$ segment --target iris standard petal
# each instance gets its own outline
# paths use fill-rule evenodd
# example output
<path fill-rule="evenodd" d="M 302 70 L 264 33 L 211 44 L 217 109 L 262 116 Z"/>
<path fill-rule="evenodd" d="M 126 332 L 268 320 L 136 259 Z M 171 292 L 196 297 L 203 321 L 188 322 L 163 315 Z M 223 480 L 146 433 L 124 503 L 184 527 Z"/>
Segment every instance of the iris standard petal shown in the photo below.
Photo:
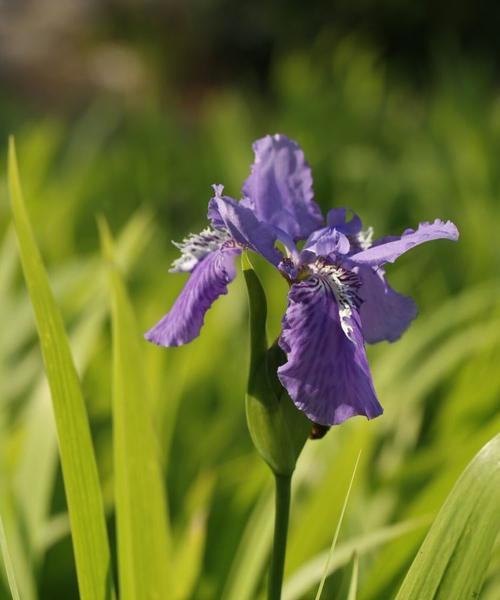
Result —
<path fill-rule="evenodd" d="M 360 266 L 357 273 L 362 283 L 358 293 L 363 302 L 359 311 L 361 320 L 363 336 L 366 342 L 375 343 L 385 340 L 392 342 L 397 340 L 408 327 L 417 314 L 417 308 L 413 299 L 395 292 L 388 284 L 383 269 L 375 269 L 369 266 Z"/>
<path fill-rule="evenodd" d="M 284 230 L 296 240 L 307 238 L 310 233 L 321 226 L 323 220 L 320 208 L 313 199 L 312 180 L 311 170 L 299 145 L 285 136 L 277 134 L 259 139 L 253 145 L 255 160 L 251 168 L 251 173 L 245 182 L 242 191 L 243 195 L 251 200 L 256 215 L 258 219 Z"/>
<path fill-rule="evenodd" d="M 209 202 L 208 207 L 207 216 L 211 223 L 212 227 L 220 229 L 221 228 L 225 228 L 224 222 L 219 212 L 217 204 L 217 198 L 222 196 L 223 192 L 224 186 L 220 184 L 214 184 L 212 187 L 214 191 L 214 195 Z"/>
<path fill-rule="evenodd" d="M 344 208 L 333 208 L 335 209 L 330 209 L 327 215 L 327 222 L 328 226 L 337 229 L 346 235 L 356 235 L 362 230 L 362 223 L 360 218 L 354 211 Z M 351 219 L 347 222 L 347 216 L 348 212 L 351 213 Z"/>
<path fill-rule="evenodd" d="M 416 231 L 410 230 L 405 231 L 401 237 L 381 244 L 377 243 L 370 248 L 354 254 L 350 257 L 353 263 L 361 265 L 362 264 L 378 266 L 388 262 L 393 262 L 402 254 L 416 246 L 426 242 L 438 239 L 448 239 L 454 241 L 458 240 L 459 234 L 457 228 L 451 221 L 444 222 L 438 219 L 431 223 L 421 223 Z"/>
<path fill-rule="evenodd" d="M 220 195 L 215 199 L 217 205 L 218 211 L 224 222 L 225 227 L 234 240 L 246 247 L 260 254 L 277 267 L 283 256 L 274 245 L 277 239 L 277 236 L 274 228 L 258 220 L 253 211 L 240 203 L 229 197 Z"/>
<path fill-rule="evenodd" d="M 312 233 L 307 240 L 303 248 L 303 251 L 311 252 L 317 255 L 326 257 L 332 254 L 348 254 L 350 249 L 350 244 L 349 240 L 345 234 L 338 230 L 330 227 L 326 227 Z"/>
<path fill-rule="evenodd" d="M 234 263 L 234 257 L 242 252 L 238 246 L 220 249 L 210 253 L 195 267 L 180 294 L 169 312 L 150 330 L 145 335 L 146 339 L 158 345 L 165 346 L 178 346 L 188 343 L 197 337 L 203 324 L 205 314 L 212 304 L 219 296 L 227 293 L 227 286 L 234 278 L 236 274 Z"/>
<path fill-rule="evenodd" d="M 365 415 L 370 420 L 383 412 L 375 393 L 366 356 L 357 311 L 353 309 L 350 318 L 350 338 L 345 334 L 342 328 L 337 304 L 328 283 L 319 276 L 292 285 L 289 295 L 289 303 L 284 317 L 280 345 L 287 355 L 287 362 L 278 369 L 278 377 L 299 409 L 303 411 L 313 421 L 326 426 L 338 424 L 355 415 Z"/>

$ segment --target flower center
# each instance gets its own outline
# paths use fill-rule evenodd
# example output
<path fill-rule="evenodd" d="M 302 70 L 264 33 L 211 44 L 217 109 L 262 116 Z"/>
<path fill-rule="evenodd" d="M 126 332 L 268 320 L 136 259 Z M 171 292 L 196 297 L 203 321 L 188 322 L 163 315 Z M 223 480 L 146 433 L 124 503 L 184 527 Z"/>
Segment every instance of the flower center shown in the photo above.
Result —
<path fill-rule="evenodd" d="M 338 265 L 330 263 L 326 259 L 319 257 L 315 262 L 309 265 L 309 269 L 311 273 L 320 275 L 329 285 L 336 299 L 339 306 L 348 306 L 358 309 L 362 302 L 357 290 L 361 287 L 361 282 L 357 274 Z"/>
<path fill-rule="evenodd" d="M 363 302 L 359 295 L 359 289 L 362 284 L 357 274 L 338 265 L 330 263 L 325 258 L 319 257 L 315 262 L 309 265 L 309 270 L 312 275 L 318 276 L 321 281 L 326 284 L 333 295 L 338 306 L 341 327 L 348 338 L 353 342 L 353 329 L 351 321 L 353 309 L 357 311 Z"/>

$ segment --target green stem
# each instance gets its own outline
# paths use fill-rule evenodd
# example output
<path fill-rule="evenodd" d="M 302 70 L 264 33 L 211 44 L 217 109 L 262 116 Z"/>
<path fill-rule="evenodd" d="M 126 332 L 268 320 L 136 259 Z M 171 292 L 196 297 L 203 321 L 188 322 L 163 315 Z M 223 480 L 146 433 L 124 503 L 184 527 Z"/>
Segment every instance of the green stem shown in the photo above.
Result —
<path fill-rule="evenodd" d="M 290 506 L 291 476 L 276 475 L 275 476 L 275 522 L 273 551 L 269 575 L 268 600 L 280 600 L 285 562 L 288 526 Z"/>

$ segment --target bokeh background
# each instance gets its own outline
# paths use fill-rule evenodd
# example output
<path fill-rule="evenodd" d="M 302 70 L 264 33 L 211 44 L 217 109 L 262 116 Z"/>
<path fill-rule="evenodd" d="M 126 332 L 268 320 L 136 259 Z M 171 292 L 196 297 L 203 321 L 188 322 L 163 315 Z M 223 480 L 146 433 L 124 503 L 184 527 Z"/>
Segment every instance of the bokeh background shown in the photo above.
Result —
<path fill-rule="evenodd" d="M 111 356 L 107 290 L 95 218 L 104 214 L 113 230 L 140 328 L 146 330 L 164 314 L 183 284 L 183 276 L 167 274 L 176 249 L 169 242 L 203 229 L 212 183 L 224 183 L 229 194 L 237 197 L 252 160 L 251 141 L 267 133 L 282 132 L 300 142 L 313 169 L 316 199 L 325 211 L 332 206 L 351 206 L 378 235 L 398 233 L 425 220 L 452 219 L 461 231 L 460 243 L 436 242 L 408 253 L 387 270 L 394 288 L 417 299 L 421 315 L 400 342 L 369 348 L 375 383 L 386 414 L 372 423 L 356 418 L 307 446 L 297 471 L 287 567 L 289 600 L 315 596 L 292 585 L 329 546 L 358 451 L 362 449 L 361 463 L 339 542 L 339 566 L 328 582 L 324 598 L 341 598 L 354 545 L 360 549 L 360 599 L 378 600 L 392 597 L 429 524 L 462 469 L 481 446 L 499 430 L 500 268 L 500 4 L 493 2 L 338 1 L 182 1 L 0 0 L 0 502 L 25 600 L 78 597 L 54 427 L 29 301 L 23 284 L 10 219 L 5 177 L 6 138 L 15 133 L 24 189 L 34 228 L 69 330 L 85 391 L 113 540 L 113 492 L 110 415 Z M 272 517 L 269 473 L 254 452 L 245 426 L 244 395 L 248 354 L 247 309 L 243 283 L 240 277 L 208 314 L 202 337 L 185 348 L 164 350 L 143 344 L 178 560 L 173 600 L 254 599 L 261 594 L 271 537 Z M 269 336 L 277 336 L 287 290 L 279 277 L 257 261 L 269 297 Z M 500 598 L 500 552 L 497 548 L 481 598 Z M 393 524 L 421 518 L 398 530 Z M 10 597 L 2 583 L 0 597 Z"/>

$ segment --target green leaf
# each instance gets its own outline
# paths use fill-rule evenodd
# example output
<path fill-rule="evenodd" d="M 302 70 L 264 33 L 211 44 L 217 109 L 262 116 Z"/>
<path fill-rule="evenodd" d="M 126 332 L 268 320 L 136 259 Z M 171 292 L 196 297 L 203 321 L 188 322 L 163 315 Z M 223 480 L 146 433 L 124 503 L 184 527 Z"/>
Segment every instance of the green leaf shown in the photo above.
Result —
<path fill-rule="evenodd" d="M 354 552 L 361 555 L 375 549 L 388 542 L 409 533 L 426 524 L 429 520 L 423 519 L 415 519 L 394 525 L 388 526 L 358 537 L 353 538 L 338 546 L 337 550 L 329 563 L 328 570 L 328 576 L 349 562 Z M 328 557 L 329 552 L 325 551 L 306 563 L 286 580 L 283 590 L 283 600 L 298 600 L 314 586 L 319 583 L 323 575 L 325 562 Z"/>
<path fill-rule="evenodd" d="M 32 232 L 20 185 L 14 142 L 11 137 L 9 144 L 8 178 L 11 203 L 23 270 L 34 311 L 41 349 L 52 397 L 68 508 L 70 516 L 73 544 L 80 594 L 83 600 L 107 600 L 114 596 L 108 541 L 99 479 L 86 409 L 79 379 L 75 368 L 62 318 L 50 288 L 46 272 Z"/>
<path fill-rule="evenodd" d="M 253 600 L 256 596 L 256 591 L 270 551 L 273 532 L 273 513 L 274 499 L 270 489 L 265 489 L 262 493 L 253 510 L 244 532 L 231 567 L 221 600 Z"/>
<path fill-rule="evenodd" d="M 467 598 L 478 598 L 486 570 L 490 560 L 494 543 L 500 528 L 500 433 L 483 447 L 461 475 L 440 511 L 425 539 L 397 595 L 397 600 L 413 600 Z"/>
<path fill-rule="evenodd" d="M 143 360 L 144 350 L 141 343 L 132 308 L 122 279 L 113 261 L 113 243 L 107 224 L 102 219 L 99 224 L 104 256 L 108 262 L 111 288 L 113 343 L 113 442 L 119 578 L 122 600 L 159 600 L 170 597 L 172 585 L 170 566 L 170 540 L 166 498 L 157 442 L 152 420 L 151 403 L 148 393 Z"/>
<path fill-rule="evenodd" d="M 2 476 L 0 491 L 0 511 L 2 531 L 2 553 L 4 568 L 0 574 L 11 590 L 12 595 L 15 595 L 13 588 L 17 589 L 19 596 L 23 600 L 36 600 L 38 596 L 36 588 L 35 571 L 30 554 L 27 548 L 25 533 L 25 527 L 19 512 L 16 500 L 9 486 L 9 475 L 6 471 Z M 0 587 L 0 598 L 2 596 Z"/>
<path fill-rule="evenodd" d="M 353 561 L 351 577 L 350 585 L 347 600 L 356 600 L 357 596 L 358 583 L 359 569 L 359 555 L 355 552 L 353 557 Z"/>
<path fill-rule="evenodd" d="M 327 560 L 326 559 L 324 570 L 316 596 L 314 600 L 319 600 L 329 571 L 329 565 L 331 561 L 338 538 L 350 495 L 361 455 L 361 450 L 360 450 L 357 457 L 352 473 L 351 477 L 345 496 L 341 512 L 330 548 Z"/>
<path fill-rule="evenodd" d="M 206 536 L 206 527 L 208 512 L 208 504 L 211 499 L 215 482 L 214 476 L 203 472 L 194 483 L 185 502 L 188 514 L 187 523 L 176 542 L 175 546 L 176 550 L 173 559 L 173 569 L 175 573 L 174 585 L 171 594 L 172 600 L 184 600 L 190 597 L 203 565 L 203 554 Z"/>
<path fill-rule="evenodd" d="M 16 575 L 8 544 L 4 527 L 2 515 L 0 513 L 0 550 L 6 574 L 9 587 L 13 600 L 20 600 L 20 596 L 16 579 Z"/>
<path fill-rule="evenodd" d="M 24 439 L 23 448 L 16 470 L 14 487 L 29 542 L 29 552 L 37 568 L 48 543 L 52 543 L 69 532 L 69 527 L 58 526 L 53 528 L 52 520 L 48 522 L 57 466 L 57 439 L 50 397 L 45 378 L 42 372 L 36 383 L 23 415 Z M 78 319 L 69 336 L 75 364 L 81 378 L 85 373 L 107 314 L 107 292 L 102 280 L 108 274 L 103 267 L 101 257 L 97 256 L 85 261 L 80 261 L 78 265 L 79 277 L 77 287 L 88 290 L 88 297 L 78 314 Z M 116 244 L 116 258 L 122 268 L 128 270 L 135 261 L 149 239 L 150 217 L 142 211 L 135 214 L 124 227 Z M 0 253 L 0 290 L 2 277 L 2 257 Z M 61 522 L 68 523 L 64 514 Z"/>

